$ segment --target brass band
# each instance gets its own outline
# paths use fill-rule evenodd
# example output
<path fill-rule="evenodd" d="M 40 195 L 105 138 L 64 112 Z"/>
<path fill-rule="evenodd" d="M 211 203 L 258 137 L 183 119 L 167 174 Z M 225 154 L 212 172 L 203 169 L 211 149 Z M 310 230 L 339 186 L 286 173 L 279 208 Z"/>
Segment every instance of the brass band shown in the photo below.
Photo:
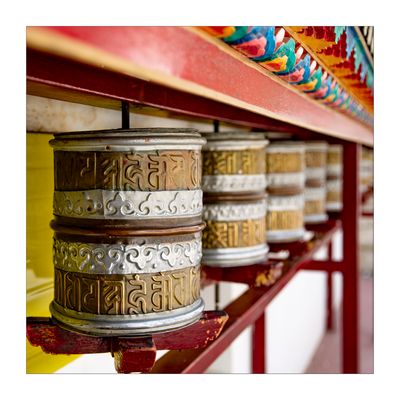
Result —
<path fill-rule="evenodd" d="M 295 230 L 303 228 L 304 220 L 303 209 L 298 210 L 290 210 L 268 211 L 266 219 L 267 231 L 282 230 Z"/>
<path fill-rule="evenodd" d="M 305 160 L 306 158 L 306 168 L 312 168 L 325 167 L 327 158 L 326 152 L 306 151 Z"/>
<path fill-rule="evenodd" d="M 267 174 L 274 173 L 287 173 L 300 172 L 304 171 L 304 153 L 296 152 L 287 153 L 279 152 L 267 152 L 266 162 L 266 166 Z"/>
<path fill-rule="evenodd" d="M 335 165 L 342 164 L 342 152 L 340 148 L 338 147 L 333 146 L 329 146 L 327 156 L 327 164 L 330 165 Z"/>
<path fill-rule="evenodd" d="M 324 199 L 316 200 L 307 200 L 306 198 L 305 202 L 304 213 L 306 216 L 309 215 L 324 214 L 325 212 L 325 201 Z"/>
<path fill-rule="evenodd" d="M 265 218 L 243 220 L 241 221 L 218 221 L 210 220 L 206 221 L 206 227 L 203 233 L 203 249 L 220 248 L 229 248 L 253 246 L 265 243 Z"/>
<path fill-rule="evenodd" d="M 342 200 L 342 194 L 340 190 L 329 190 L 328 188 L 327 195 L 327 202 L 341 202 Z"/>
<path fill-rule="evenodd" d="M 55 268 L 55 302 L 65 308 L 79 312 L 101 315 L 135 315 L 174 310 L 191 304 L 200 297 L 200 267 L 194 267 L 168 272 L 162 272 L 154 274 L 110 275 L 100 275 L 88 274 L 65 271 Z"/>
<path fill-rule="evenodd" d="M 249 175 L 265 174 L 265 148 L 259 149 L 249 149 L 238 151 L 203 151 L 203 175 L 236 175 L 240 174 Z"/>
<path fill-rule="evenodd" d="M 196 150 L 159 150 L 148 152 L 124 153 L 120 152 L 70 151 L 54 151 L 55 179 L 55 191 L 72 191 L 98 189 L 112 190 L 143 191 L 186 190 L 199 189 L 201 185 L 201 152 Z"/>

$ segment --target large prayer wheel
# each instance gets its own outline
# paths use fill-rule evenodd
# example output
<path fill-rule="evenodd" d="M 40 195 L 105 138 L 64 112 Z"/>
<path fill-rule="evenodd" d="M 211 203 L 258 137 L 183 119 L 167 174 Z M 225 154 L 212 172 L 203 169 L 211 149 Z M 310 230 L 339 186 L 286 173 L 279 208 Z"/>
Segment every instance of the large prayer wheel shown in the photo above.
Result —
<path fill-rule="evenodd" d="M 263 134 L 251 133 L 228 132 L 224 133 L 204 133 L 208 143 L 203 147 L 203 179 L 204 201 L 204 218 L 206 225 L 203 235 L 203 263 L 212 266 L 238 266 L 249 265 L 262 261 L 267 257 L 268 247 L 265 241 L 265 222 L 266 210 L 265 189 L 267 185 L 265 173 L 265 148 L 268 143 Z"/>
<path fill-rule="evenodd" d="M 271 243 L 283 243 L 301 240 L 304 236 L 305 231 L 304 226 L 304 198 L 305 176 L 305 146 L 303 142 L 293 141 L 289 140 L 272 142 L 266 149 L 266 169 L 268 185 L 268 208 L 266 222 L 266 233 L 267 241 Z"/>
<path fill-rule="evenodd" d="M 342 145 L 329 145 L 328 149 L 327 160 L 327 188 L 326 207 L 327 211 L 333 212 L 337 212 L 342 210 L 343 206 L 342 197 L 342 189 L 343 183 L 342 179 L 343 169 L 343 149 Z"/>
<path fill-rule="evenodd" d="M 53 257 L 55 272 L 55 296 L 50 308 L 54 319 L 67 328 L 95 335 L 141 335 L 178 328 L 194 322 L 199 318 L 204 307 L 200 294 L 200 267 L 202 252 L 201 234 L 202 228 L 201 148 L 205 141 L 195 130 L 169 129 L 132 129 L 59 134 L 50 142 L 54 150 L 55 171 L 54 216 L 52 224 L 54 231 Z"/>
<path fill-rule="evenodd" d="M 326 211 L 326 175 L 327 155 L 328 145 L 326 142 L 318 141 L 310 141 L 306 143 L 306 179 L 305 196 L 304 219 L 305 223 L 310 224 L 317 223 L 321 223 L 327 220 L 328 218 Z"/>

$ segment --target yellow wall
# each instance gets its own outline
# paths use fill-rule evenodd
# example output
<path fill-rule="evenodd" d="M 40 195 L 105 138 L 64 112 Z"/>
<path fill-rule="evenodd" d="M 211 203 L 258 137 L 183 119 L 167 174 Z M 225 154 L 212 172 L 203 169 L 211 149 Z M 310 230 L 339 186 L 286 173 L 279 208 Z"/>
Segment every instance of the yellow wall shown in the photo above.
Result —
<path fill-rule="evenodd" d="M 27 140 L 27 272 L 27 316 L 50 316 L 49 305 L 53 297 L 52 233 L 49 224 L 52 218 L 53 174 L 53 159 L 52 150 L 48 143 L 53 135 L 47 134 L 27 133 Z M 40 347 L 33 347 L 27 342 L 27 373 L 51 373 L 77 358 L 77 356 L 53 355 L 44 354 Z"/>

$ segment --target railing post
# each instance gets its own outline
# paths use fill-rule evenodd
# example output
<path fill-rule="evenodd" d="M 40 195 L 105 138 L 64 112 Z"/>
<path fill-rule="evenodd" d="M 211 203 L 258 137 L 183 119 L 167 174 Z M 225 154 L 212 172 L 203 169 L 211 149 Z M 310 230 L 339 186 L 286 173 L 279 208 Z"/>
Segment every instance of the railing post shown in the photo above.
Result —
<path fill-rule="evenodd" d="M 259 318 L 255 321 L 253 326 L 252 343 L 252 372 L 262 374 L 266 372 L 266 348 L 265 343 L 266 339 L 265 324 L 265 312 L 263 312 Z"/>
<path fill-rule="evenodd" d="M 342 349 L 342 364 L 344 373 L 358 373 L 359 363 L 359 289 L 358 252 L 358 224 L 360 200 L 360 194 L 358 188 L 358 168 L 360 145 L 355 143 L 346 142 L 343 147 L 343 207 L 342 216 L 343 238 L 343 260 L 344 264 L 343 273 L 343 294 Z"/>
<path fill-rule="evenodd" d="M 331 332 L 334 328 L 334 319 L 333 296 L 333 272 L 329 270 L 326 274 L 327 283 L 326 288 L 327 288 L 326 309 L 326 330 Z M 332 247 L 333 245 L 331 240 L 328 245 L 328 260 L 332 262 Z"/>

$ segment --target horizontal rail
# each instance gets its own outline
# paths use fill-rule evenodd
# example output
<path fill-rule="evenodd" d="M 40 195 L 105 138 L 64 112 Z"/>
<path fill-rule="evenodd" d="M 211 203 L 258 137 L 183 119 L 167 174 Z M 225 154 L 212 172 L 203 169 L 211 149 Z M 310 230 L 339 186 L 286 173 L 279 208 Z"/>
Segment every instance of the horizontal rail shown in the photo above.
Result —
<path fill-rule="evenodd" d="M 229 318 L 223 330 L 218 338 L 206 348 L 202 349 L 195 349 L 179 351 L 170 351 L 158 360 L 150 373 L 203 373 L 234 340 L 245 329 L 253 324 L 262 314 L 268 305 L 284 288 L 303 267 L 309 264 L 309 262 L 318 250 L 330 242 L 334 233 L 341 227 L 340 221 L 329 221 L 328 228 L 314 243 L 312 247 L 301 255 L 297 257 L 295 261 L 286 262 L 282 276 L 272 285 L 268 287 L 251 287 L 239 297 L 223 309 L 228 314 Z"/>

